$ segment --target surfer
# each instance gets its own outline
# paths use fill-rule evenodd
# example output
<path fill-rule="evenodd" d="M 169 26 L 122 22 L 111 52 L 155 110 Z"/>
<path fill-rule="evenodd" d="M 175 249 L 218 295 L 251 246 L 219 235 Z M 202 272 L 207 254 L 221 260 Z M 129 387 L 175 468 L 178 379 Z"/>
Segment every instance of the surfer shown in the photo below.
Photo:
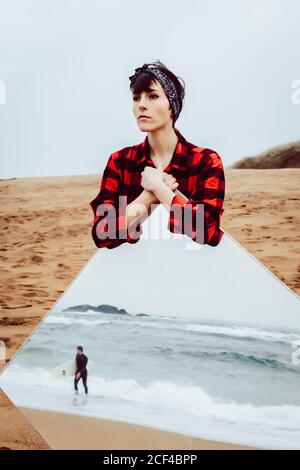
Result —
<path fill-rule="evenodd" d="M 221 158 L 217 152 L 211 149 L 195 145 L 187 141 L 174 125 L 182 109 L 185 92 L 185 83 L 159 61 L 136 68 L 133 75 L 129 77 L 133 103 L 133 112 L 140 130 L 148 134 L 142 143 L 113 152 L 110 156 L 103 174 L 98 195 L 90 203 L 94 216 L 92 236 L 97 247 L 115 248 L 125 242 L 132 243 L 138 242 L 142 233 L 142 223 L 161 202 L 169 210 L 168 231 L 175 233 L 183 233 L 198 243 L 214 246 L 219 244 L 224 233 L 220 227 L 221 216 L 224 211 L 223 204 L 225 193 L 225 177 Z M 199 118 L 206 118 L 203 111 Z"/>
<path fill-rule="evenodd" d="M 83 385 L 85 390 L 85 394 L 88 394 L 87 379 L 88 372 L 86 367 L 88 362 L 88 357 L 83 353 L 83 349 L 82 345 L 77 347 L 76 362 L 76 370 L 74 380 L 74 386 L 75 392 L 79 393 L 78 392 L 78 388 L 77 386 L 80 379 L 82 379 Z"/>

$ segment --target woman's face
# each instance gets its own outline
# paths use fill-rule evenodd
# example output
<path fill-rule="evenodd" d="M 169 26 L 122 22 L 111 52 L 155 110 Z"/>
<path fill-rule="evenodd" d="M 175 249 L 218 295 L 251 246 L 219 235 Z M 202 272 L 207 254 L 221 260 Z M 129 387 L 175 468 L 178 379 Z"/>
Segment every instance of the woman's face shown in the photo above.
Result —
<path fill-rule="evenodd" d="M 140 95 L 132 93 L 133 103 L 133 111 L 139 127 L 141 131 L 152 131 L 163 126 L 171 120 L 172 121 L 170 104 L 166 95 L 160 83 L 156 81 L 150 85 L 151 91 L 147 92 L 143 91 Z M 141 114 L 147 116 L 147 118 L 140 118 Z"/>

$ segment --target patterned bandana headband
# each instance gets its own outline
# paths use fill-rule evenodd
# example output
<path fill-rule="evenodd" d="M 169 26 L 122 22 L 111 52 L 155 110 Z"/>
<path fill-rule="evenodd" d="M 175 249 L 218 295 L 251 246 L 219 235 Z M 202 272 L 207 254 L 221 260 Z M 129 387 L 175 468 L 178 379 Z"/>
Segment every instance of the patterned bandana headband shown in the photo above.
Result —
<path fill-rule="evenodd" d="M 129 77 L 130 82 L 138 73 L 148 72 L 155 76 L 155 77 L 161 85 L 164 90 L 169 101 L 173 112 L 174 123 L 176 121 L 179 115 L 180 110 L 180 106 L 177 91 L 174 84 L 170 78 L 163 72 L 157 68 L 153 67 L 149 67 L 147 63 L 142 66 L 135 69 L 135 74 Z"/>

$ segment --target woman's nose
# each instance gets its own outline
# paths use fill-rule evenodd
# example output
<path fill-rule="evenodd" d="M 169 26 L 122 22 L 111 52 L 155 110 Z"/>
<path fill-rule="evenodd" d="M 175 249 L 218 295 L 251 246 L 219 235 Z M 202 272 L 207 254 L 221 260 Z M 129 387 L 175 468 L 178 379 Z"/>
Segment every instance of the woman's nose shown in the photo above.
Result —
<path fill-rule="evenodd" d="M 146 108 L 146 98 L 141 98 L 139 103 L 139 107 L 142 108 Z"/>

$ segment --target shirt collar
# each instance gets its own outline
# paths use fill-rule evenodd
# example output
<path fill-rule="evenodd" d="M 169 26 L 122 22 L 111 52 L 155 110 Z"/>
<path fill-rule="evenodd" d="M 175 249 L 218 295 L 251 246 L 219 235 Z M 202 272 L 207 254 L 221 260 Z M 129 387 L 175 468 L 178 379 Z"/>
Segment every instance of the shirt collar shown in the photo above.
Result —
<path fill-rule="evenodd" d="M 172 158 L 168 167 L 172 165 L 174 162 L 178 163 L 180 156 L 186 155 L 187 151 L 187 142 L 186 140 L 177 128 L 173 128 L 175 132 L 178 137 L 178 141 L 175 148 Z M 138 157 L 141 162 L 147 161 L 154 166 L 154 164 L 150 156 L 150 147 L 148 138 L 148 134 L 143 142 L 138 146 Z"/>

